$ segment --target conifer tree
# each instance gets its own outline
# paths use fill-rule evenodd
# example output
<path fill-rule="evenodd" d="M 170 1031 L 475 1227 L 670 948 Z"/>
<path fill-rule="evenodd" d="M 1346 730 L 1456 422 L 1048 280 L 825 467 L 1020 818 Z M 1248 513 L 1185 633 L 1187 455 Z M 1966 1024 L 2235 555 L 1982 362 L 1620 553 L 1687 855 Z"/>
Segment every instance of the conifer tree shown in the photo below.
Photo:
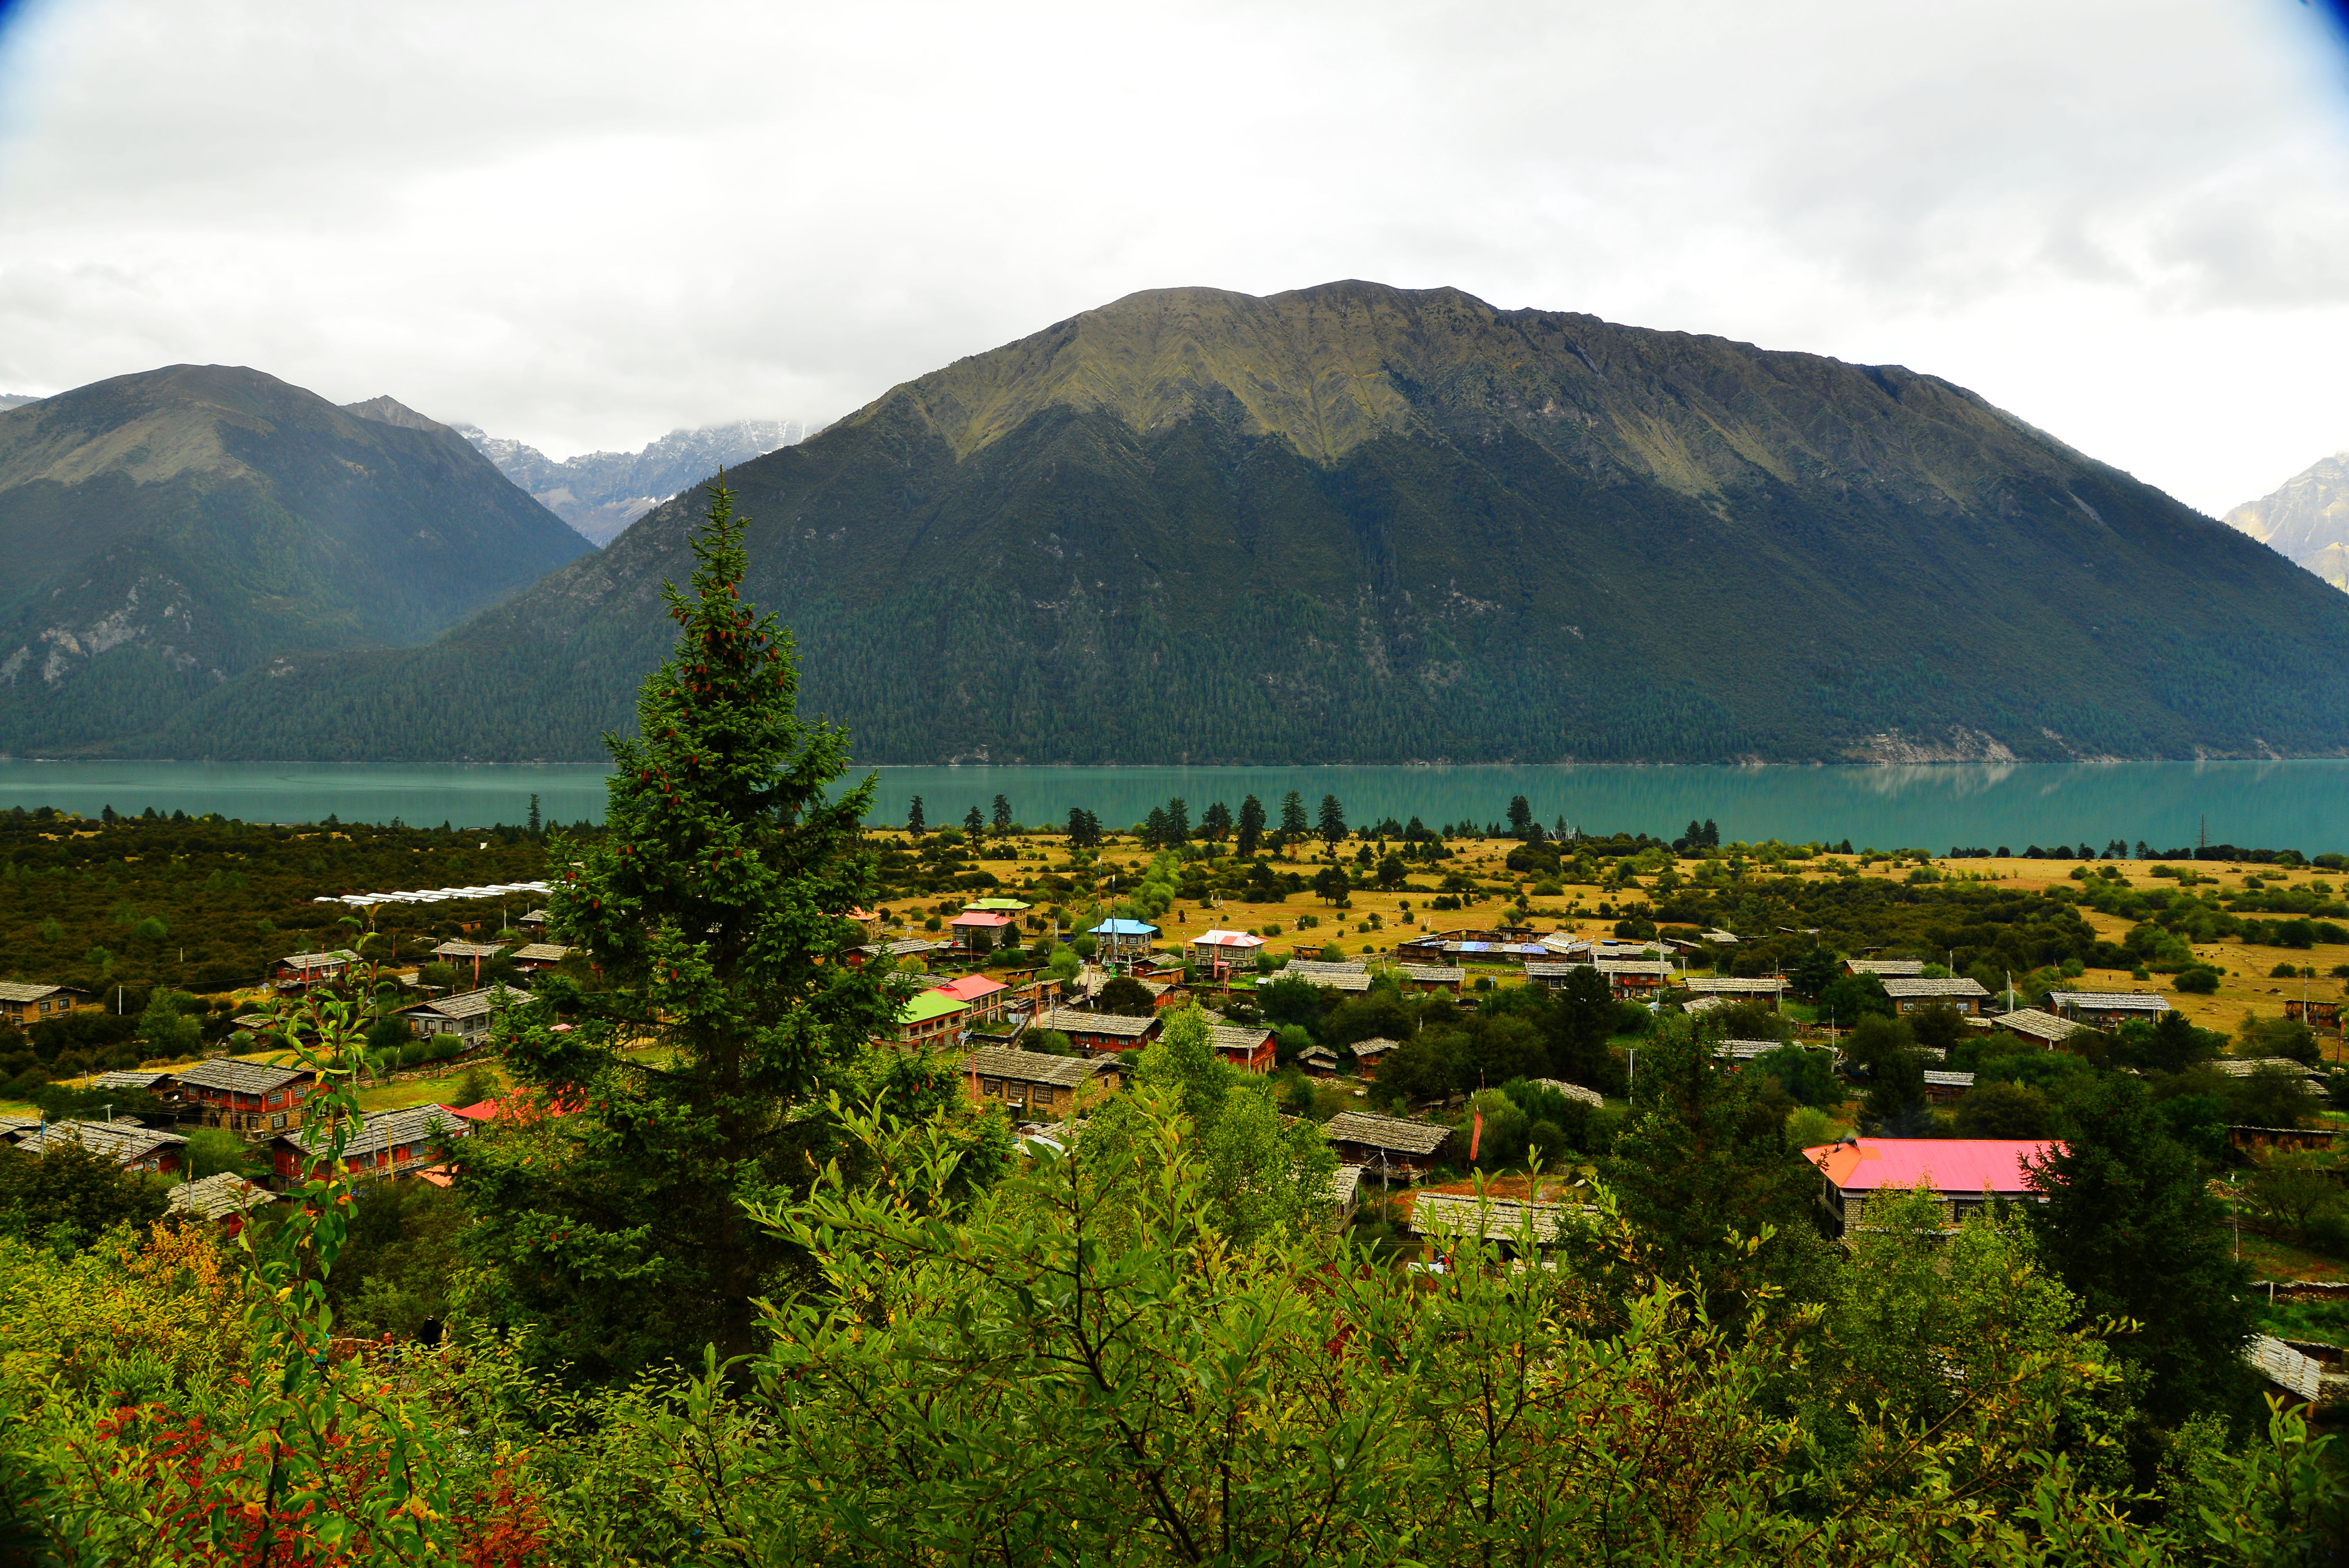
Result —
<path fill-rule="evenodd" d="M 975 840 L 985 833 L 986 820 L 978 807 L 974 804 L 967 811 L 963 825 L 967 835 Z"/>
<path fill-rule="evenodd" d="M 871 865 L 858 845 L 874 780 L 827 796 L 849 758 L 844 730 L 796 717 L 797 667 L 790 634 L 740 600 L 743 526 L 722 483 L 713 487 L 689 595 L 664 587 L 678 643 L 639 691 L 639 738 L 605 737 L 613 758 L 605 835 L 588 842 L 553 833 L 548 860 L 567 870 L 549 896 L 549 923 L 566 943 L 591 950 L 603 984 L 593 990 L 550 974 L 532 1005 L 509 1014 L 504 1061 L 524 1088 L 565 1117 L 560 1132 L 521 1125 L 467 1143 L 461 1185 L 479 1222 L 468 1233 L 497 1283 L 478 1307 L 493 1321 L 533 1325 L 535 1355 L 595 1376 L 626 1372 L 662 1358 L 698 1364 L 705 1344 L 729 1357 L 752 1348 L 753 1298 L 773 1288 L 787 1252 L 744 1214 L 743 1202 L 805 1186 L 823 1161 L 830 1122 L 811 1109 L 829 1089 L 865 1099 L 876 1090 L 915 1114 L 956 1095 L 950 1072 L 866 1047 L 893 1028 L 901 1004 L 876 970 L 839 961 L 864 935 L 843 914 L 873 899 Z"/>
<path fill-rule="evenodd" d="M 1242 859 L 1253 857 L 1258 850 L 1266 822 L 1266 812 L 1259 799 L 1251 793 L 1244 800 L 1237 818 L 1237 852 Z"/>
<path fill-rule="evenodd" d="M 1335 846 L 1346 836 L 1347 826 L 1342 806 L 1339 799 L 1333 794 L 1325 794 L 1320 805 L 1318 827 L 1319 835 L 1334 853 Z"/>
<path fill-rule="evenodd" d="M 1279 830 L 1285 841 L 1291 841 L 1306 837 L 1309 831 L 1309 824 L 1300 793 L 1292 789 L 1285 794 L 1282 805 Z"/>
<path fill-rule="evenodd" d="M 999 793 L 993 799 L 991 824 L 994 832 L 999 836 L 1009 834 L 1013 823 L 1013 812 L 1007 797 Z"/>
<path fill-rule="evenodd" d="M 906 829 L 911 835 L 919 836 L 926 830 L 923 798 L 917 795 L 912 798 L 907 817 Z"/>

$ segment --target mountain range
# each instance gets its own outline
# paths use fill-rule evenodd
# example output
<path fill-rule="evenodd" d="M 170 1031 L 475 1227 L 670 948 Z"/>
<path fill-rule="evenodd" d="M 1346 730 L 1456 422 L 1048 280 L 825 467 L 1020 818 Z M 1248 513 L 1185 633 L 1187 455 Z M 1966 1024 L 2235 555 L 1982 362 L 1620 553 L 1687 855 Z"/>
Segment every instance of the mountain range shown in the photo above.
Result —
<path fill-rule="evenodd" d="M 596 451 L 556 461 L 520 441 L 490 436 L 473 425 L 459 424 L 453 427 L 512 481 L 598 546 L 605 544 L 654 506 L 717 472 L 805 438 L 808 429 L 797 421 L 744 420 L 730 424 L 676 430 L 634 453 Z"/>
<path fill-rule="evenodd" d="M 804 708 L 848 723 L 860 758 L 884 762 L 1674 761 L 2260 756 L 2349 749 L 2349 602 L 2255 542 L 1936 377 L 1550 311 L 1498 308 L 1461 292 L 1343 282 L 1261 298 L 1201 287 L 1143 292 L 904 383 L 823 432 L 729 470 L 750 528 L 750 596 L 787 619 L 802 654 Z M 613 541 L 426 646 L 295 656 L 116 745 L 149 755 L 375 759 L 595 759 L 602 730 L 631 728 L 636 685 L 669 644 L 659 586 L 686 580 L 704 493 L 668 499 Z"/>
<path fill-rule="evenodd" d="M 376 417 L 359 417 L 255 369 L 218 366 L 177 366 L 104 381 L 1 411 L 0 418 L 0 753 L 148 748 L 173 715 L 253 677 L 264 684 L 283 655 L 421 642 L 591 549 L 574 531 L 511 484 L 456 434 L 384 398 Z M 227 748 L 238 725 L 233 705 L 209 707 Z"/>
<path fill-rule="evenodd" d="M 2319 461 L 2268 496 L 2229 511 L 2224 521 L 2339 589 L 2349 592 L 2349 451 Z"/>

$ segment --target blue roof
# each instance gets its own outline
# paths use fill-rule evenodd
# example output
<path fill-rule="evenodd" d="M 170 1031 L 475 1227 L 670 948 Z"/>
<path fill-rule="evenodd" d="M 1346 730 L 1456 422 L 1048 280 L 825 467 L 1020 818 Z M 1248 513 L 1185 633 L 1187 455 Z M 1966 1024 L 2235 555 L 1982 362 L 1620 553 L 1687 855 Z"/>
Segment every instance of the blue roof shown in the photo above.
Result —
<path fill-rule="evenodd" d="M 1135 921 L 1113 918 L 1103 922 L 1091 929 L 1091 934 L 1101 935 L 1142 935 L 1156 934 L 1158 927 Z"/>

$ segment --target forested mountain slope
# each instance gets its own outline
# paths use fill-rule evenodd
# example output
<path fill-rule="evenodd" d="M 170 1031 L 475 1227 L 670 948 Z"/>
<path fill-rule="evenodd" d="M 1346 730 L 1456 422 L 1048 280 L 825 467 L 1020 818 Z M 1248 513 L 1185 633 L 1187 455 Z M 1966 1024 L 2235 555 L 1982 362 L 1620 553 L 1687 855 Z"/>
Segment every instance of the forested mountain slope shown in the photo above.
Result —
<path fill-rule="evenodd" d="M 2320 460 L 2268 496 L 2230 511 L 2223 520 L 2341 590 L 2349 591 L 2349 451 Z"/>
<path fill-rule="evenodd" d="M 751 529 L 751 593 L 797 631 L 808 707 L 847 721 L 866 760 L 1199 761 L 1799 758 L 2339 752 L 2349 740 L 2349 603 L 2252 542 L 1935 377 L 1546 311 L 1501 311 L 1450 288 L 1412 292 L 1350 281 L 1263 298 L 1198 288 L 1142 293 L 903 385 L 822 434 L 729 472 Z M 169 726 L 156 748 L 175 756 L 592 758 L 600 729 L 628 725 L 636 680 L 667 645 L 658 585 L 685 579 L 702 496 L 685 493 L 615 541 L 426 650 L 304 659 Z"/>
<path fill-rule="evenodd" d="M 0 751 L 22 753 L 108 746 L 142 752 L 169 717 L 283 654 L 419 642 L 589 550 L 587 542 L 510 483 L 455 433 L 411 414 L 404 426 L 350 415 L 308 392 L 247 367 L 180 366 L 108 380 L 0 413 Z"/>

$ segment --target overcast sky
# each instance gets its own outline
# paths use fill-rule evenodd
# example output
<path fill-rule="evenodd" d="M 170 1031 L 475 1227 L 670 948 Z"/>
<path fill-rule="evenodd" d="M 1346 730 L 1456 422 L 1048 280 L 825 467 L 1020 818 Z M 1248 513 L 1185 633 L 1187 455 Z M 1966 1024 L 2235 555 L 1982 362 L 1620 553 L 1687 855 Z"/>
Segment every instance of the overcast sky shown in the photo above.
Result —
<path fill-rule="evenodd" d="M 176 361 L 246 363 L 344 401 L 380 394 L 564 454 L 640 445 L 673 427 L 750 417 L 831 420 L 907 377 L 1141 288 L 1202 284 L 1262 294 L 1344 277 L 1463 288 L 1499 305 L 1565 309 L 1941 374 L 2209 511 L 2251 499 L 2349 439 L 2349 69 L 2320 12 L 2292 0 L 1767 0 L 1503 4 L 838 5 L 403 0 L 388 6 L 290 5 L 280 0 L 0 0 L 0 391 L 44 393 Z"/>

